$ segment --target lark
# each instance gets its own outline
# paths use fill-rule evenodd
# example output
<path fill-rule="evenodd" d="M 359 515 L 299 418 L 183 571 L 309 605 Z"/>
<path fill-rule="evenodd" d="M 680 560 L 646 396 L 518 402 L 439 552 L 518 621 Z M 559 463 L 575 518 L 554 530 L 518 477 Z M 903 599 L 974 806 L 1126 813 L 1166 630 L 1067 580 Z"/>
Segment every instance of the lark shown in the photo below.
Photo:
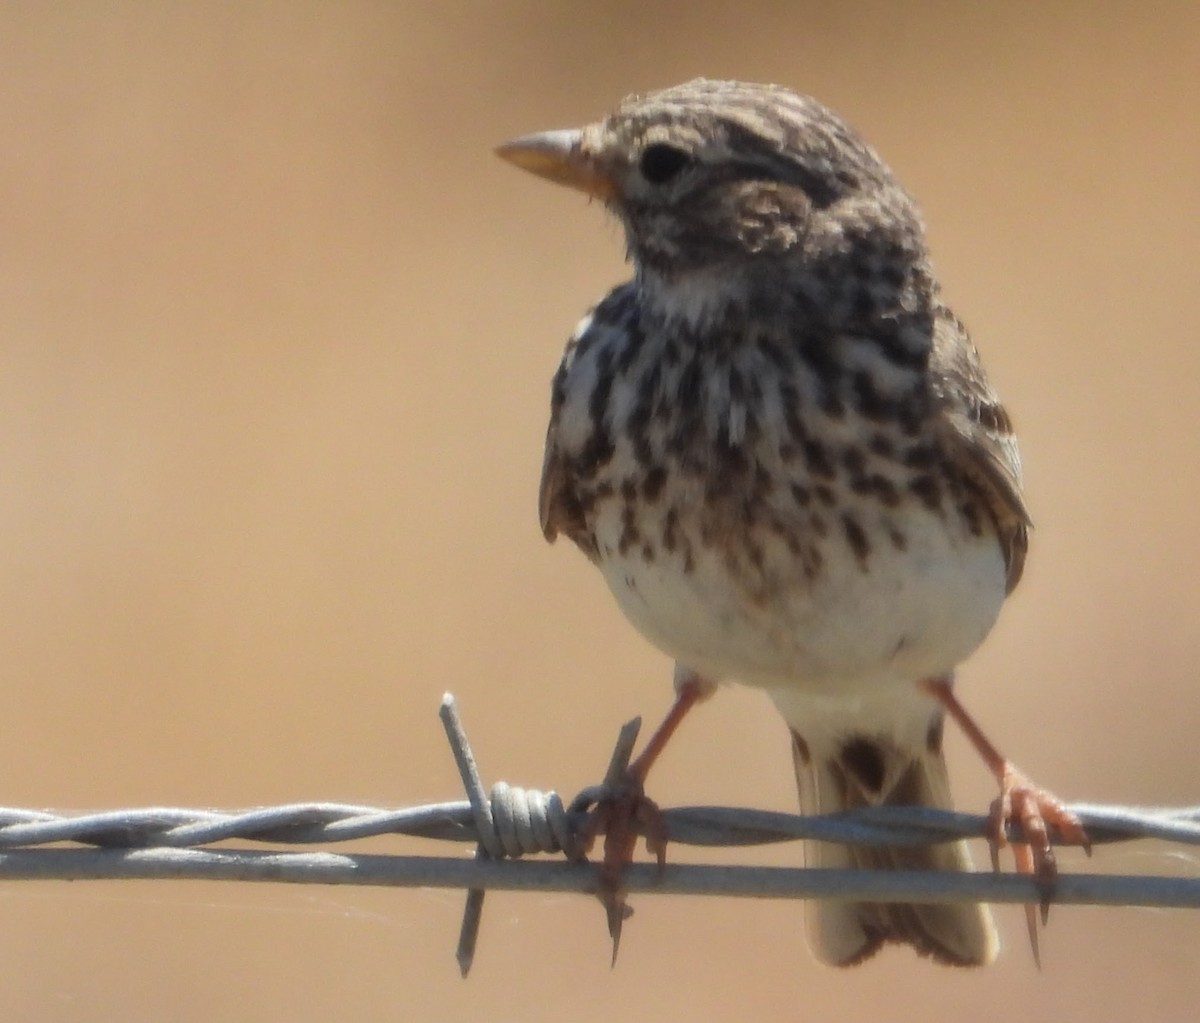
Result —
<path fill-rule="evenodd" d="M 1040 879 L 1045 913 L 1056 872 L 1049 831 L 1086 846 L 1081 823 L 1055 797 L 1031 784 L 982 734 L 953 694 L 953 671 L 982 643 L 1022 574 L 1030 525 L 1014 431 L 963 325 L 941 299 L 917 207 L 878 155 L 846 122 L 813 99 L 779 86 L 698 80 L 621 102 L 610 115 L 581 129 L 538 133 L 502 145 L 497 152 L 521 168 L 599 198 L 621 223 L 634 273 L 588 312 L 569 339 L 553 384 L 540 494 L 541 527 L 549 541 L 565 535 L 599 568 L 620 608 L 641 634 L 675 661 L 676 703 L 630 771 L 631 810 L 605 814 L 607 898 L 615 941 L 624 907 L 618 878 L 639 818 L 654 817 L 640 789 L 649 767 L 688 710 L 726 680 L 764 689 L 789 727 L 802 809 L 819 814 L 880 805 L 952 806 L 941 735 L 946 712 L 961 724 L 1001 784 L 991 815 L 993 852 L 1014 829 L 1017 866 Z M 994 959 L 998 943 L 989 912 L 979 905 L 880 904 L 846 900 L 816 902 L 809 914 L 810 945 L 821 961 L 857 964 L 888 942 L 902 942 L 944 964 L 981 965 Z M 965 842 L 917 848 L 866 848 L 813 842 L 806 854 L 809 865 L 827 868 L 970 870 Z"/>

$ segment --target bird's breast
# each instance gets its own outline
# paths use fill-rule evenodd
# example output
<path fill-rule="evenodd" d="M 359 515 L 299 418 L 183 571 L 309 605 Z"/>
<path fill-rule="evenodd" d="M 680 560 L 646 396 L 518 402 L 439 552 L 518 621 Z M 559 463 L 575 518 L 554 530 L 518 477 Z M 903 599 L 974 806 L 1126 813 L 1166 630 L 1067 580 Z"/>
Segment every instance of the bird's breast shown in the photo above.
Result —
<path fill-rule="evenodd" d="M 963 482 L 942 462 L 924 416 L 928 395 L 918 368 L 887 357 L 870 338 L 837 335 L 814 344 L 769 330 L 690 337 L 686 331 L 647 333 L 636 320 L 590 323 L 563 382 L 558 434 L 599 565 L 622 610 L 647 637 L 672 657 L 709 676 L 771 686 L 794 682 L 841 687 L 851 679 L 912 678 L 948 671 L 980 643 L 996 619 L 1005 591 L 1005 562 L 990 522 Z"/>

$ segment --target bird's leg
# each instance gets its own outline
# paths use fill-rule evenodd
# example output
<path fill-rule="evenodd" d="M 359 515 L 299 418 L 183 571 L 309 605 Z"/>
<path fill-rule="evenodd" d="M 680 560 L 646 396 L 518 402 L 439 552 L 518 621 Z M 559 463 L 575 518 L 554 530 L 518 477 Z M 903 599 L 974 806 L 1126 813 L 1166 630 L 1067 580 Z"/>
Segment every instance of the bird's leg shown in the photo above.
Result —
<path fill-rule="evenodd" d="M 1014 849 L 1014 860 L 1019 873 L 1032 874 L 1041 893 L 1040 907 L 1042 923 L 1046 922 L 1058 871 L 1047 825 L 1055 827 L 1061 843 L 1081 845 L 1090 855 L 1090 842 L 1081 821 L 1058 797 L 1036 785 L 992 744 L 953 693 L 951 676 L 923 680 L 921 687 L 939 702 L 960 727 L 997 779 L 1001 792 L 990 808 L 989 835 L 993 867 L 998 870 L 1000 849 L 1008 844 L 1007 829 L 1012 823 L 1024 838 Z M 1028 905 L 1026 915 L 1034 957 L 1038 959 L 1035 906 Z"/>
<path fill-rule="evenodd" d="M 647 774 L 684 718 L 695 705 L 714 691 L 715 685 L 678 666 L 676 672 L 676 697 L 674 703 L 641 752 L 626 768 L 616 786 L 610 786 L 598 800 L 580 834 L 581 845 L 587 850 L 599 834 L 604 833 L 604 855 L 600 865 L 598 895 L 605 907 L 615 963 L 623 921 L 630 914 L 621 882 L 625 866 L 631 862 L 639 831 L 645 835 L 647 848 L 655 857 L 660 868 L 664 866 L 667 842 L 665 828 L 659 808 L 643 791 Z"/>
<path fill-rule="evenodd" d="M 674 703 L 637 758 L 630 764 L 629 771 L 643 781 L 651 768 L 689 711 L 700 701 L 710 695 L 714 686 L 691 672 L 679 671 L 676 687 L 676 695 Z"/>

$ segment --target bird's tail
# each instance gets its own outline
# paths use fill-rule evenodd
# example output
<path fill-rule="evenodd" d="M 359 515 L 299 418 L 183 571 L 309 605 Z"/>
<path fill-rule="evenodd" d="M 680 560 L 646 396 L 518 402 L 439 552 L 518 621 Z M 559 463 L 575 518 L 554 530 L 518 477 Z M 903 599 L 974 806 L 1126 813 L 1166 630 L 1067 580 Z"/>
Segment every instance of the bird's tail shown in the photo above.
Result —
<path fill-rule="evenodd" d="M 818 901 L 809 904 L 808 921 L 809 942 L 816 957 L 832 965 L 849 966 L 865 960 L 887 942 L 906 943 L 939 962 L 955 965 L 985 965 L 995 958 L 998 942 L 990 911 L 978 904 L 891 904 L 847 901 Z M 905 805 L 951 808 L 948 777 L 940 744 L 932 743 L 918 752 L 898 749 L 886 740 L 855 738 L 843 743 L 835 755 L 814 760 L 804 739 L 793 730 L 793 750 L 801 805 L 805 812 L 830 813 L 866 806 Z M 973 868 L 965 841 L 933 845 L 909 847 L 842 846 L 826 842 L 806 843 L 806 861 L 809 866 L 836 869 L 878 869 L 968 871 Z"/>

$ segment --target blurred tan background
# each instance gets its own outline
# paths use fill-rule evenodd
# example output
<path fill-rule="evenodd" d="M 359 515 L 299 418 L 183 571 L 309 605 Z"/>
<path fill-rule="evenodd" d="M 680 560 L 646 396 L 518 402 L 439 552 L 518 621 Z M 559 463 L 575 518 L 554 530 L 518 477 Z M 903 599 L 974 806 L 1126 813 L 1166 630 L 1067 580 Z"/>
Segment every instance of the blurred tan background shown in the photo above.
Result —
<path fill-rule="evenodd" d="M 989 12 L 959 4 L 143 3 L 0 5 L 0 803 L 67 809 L 166 804 L 235 807 L 309 798 L 403 804 L 460 796 L 435 712 L 443 689 L 456 691 L 485 776 L 572 792 L 599 777 L 620 722 L 667 708 L 670 666 L 621 620 L 597 576 L 570 546 L 546 547 L 537 529 L 535 499 L 550 375 L 577 316 L 624 273 L 619 235 L 597 208 L 504 166 L 489 149 L 518 132 L 578 124 L 602 114 L 622 95 L 702 75 L 788 82 L 839 109 L 875 143 L 923 205 L 943 282 L 1019 422 L 1037 531 L 1026 578 L 989 642 L 961 674 L 964 698 L 1015 759 L 1068 799 L 1141 803 L 1200 803 L 1200 546 L 1196 542 L 1200 454 L 1200 138 L 1195 117 L 1200 18 L 1195 4 L 1118 14 L 1119 4 L 1017 3 Z M 612 973 L 600 907 L 582 896 L 492 895 L 473 978 L 460 982 L 453 958 L 461 893 L 183 883 L 0 885 L 0 1017 L 9 1020 L 718 1020 L 1193 1019 L 1199 992 L 1200 916 L 1178 911 L 1055 909 L 1036 974 L 1016 909 L 1000 910 L 1006 948 L 997 967 L 973 974 L 941 970 L 896 950 L 853 972 L 829 972 L 808 957 L 798 904 L 641 898 Z M 652 791 L 662 802 L 794 806 L 786 732 L 760 694 L 731 690 L 696 714 L 656 772 Z M 1197 874 L 1197 857 L 1146 844 L 1099 850 L 1096 869 Z M 949 750 L 960 804 L 982 809 L 992 782 L 955 734 Z M 770 862 L 799 862 L 796 848 L 772 852 Z"/>

